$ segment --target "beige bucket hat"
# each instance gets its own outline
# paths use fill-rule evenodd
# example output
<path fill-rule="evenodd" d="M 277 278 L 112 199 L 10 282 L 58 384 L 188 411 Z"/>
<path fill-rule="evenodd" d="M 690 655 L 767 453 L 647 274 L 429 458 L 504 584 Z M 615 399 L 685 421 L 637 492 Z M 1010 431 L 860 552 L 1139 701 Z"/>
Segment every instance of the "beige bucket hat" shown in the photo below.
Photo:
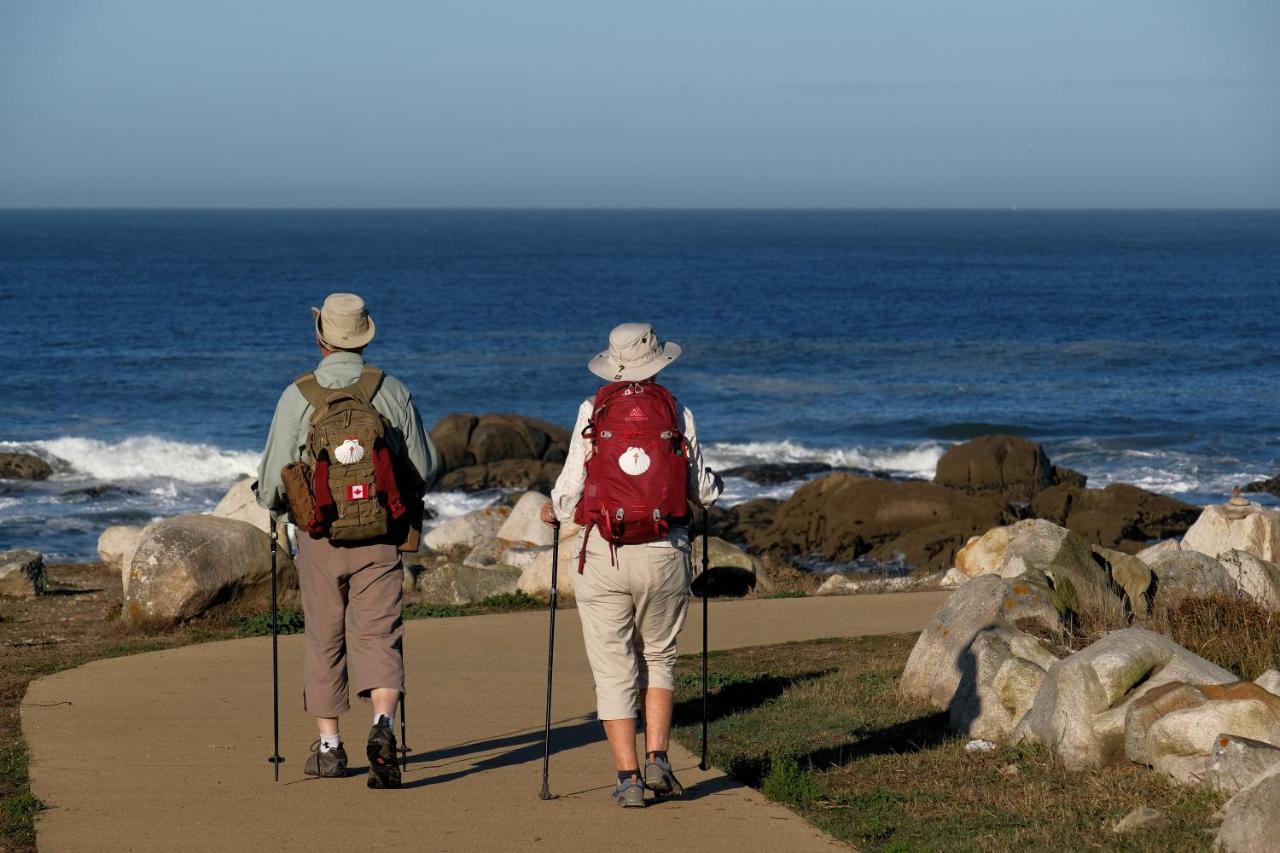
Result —
<path fill-rule="evenodd" d="M 376 329 L 373 319 L 369 314 L 363 299 L 357 295 L 349 293 L 334 293 L 327 296 L 322 308 L 311 307 L 317 335 L 324 344 L 335 349 L 352 350 L 364 347 L 373 339 Z"/>
<path fill-rule="evenodd" d="M 653 327 L 646 323 L 625 323 L 614 328 L 609 337 L 609 348 L 591 359 L 588 364 L 589 369 L 599 377 L 612 382 L 641 381 L 652 377 L 678 357 L 681 353 L 681 347 L 674 343 L 661 341 Z"/>

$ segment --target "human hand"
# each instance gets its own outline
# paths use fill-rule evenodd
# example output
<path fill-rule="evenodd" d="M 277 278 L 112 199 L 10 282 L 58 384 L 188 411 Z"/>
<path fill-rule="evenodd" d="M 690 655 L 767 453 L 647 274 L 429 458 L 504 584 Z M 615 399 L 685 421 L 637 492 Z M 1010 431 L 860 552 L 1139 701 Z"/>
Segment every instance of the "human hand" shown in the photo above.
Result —
<path fill-rule="evenodd" d="M 548 502 L 542 506 L 540 513 L 541 520 L 546 524 L 553 526 L 557 524 L 558 520 L 555 514 L 552 503 Z"/>

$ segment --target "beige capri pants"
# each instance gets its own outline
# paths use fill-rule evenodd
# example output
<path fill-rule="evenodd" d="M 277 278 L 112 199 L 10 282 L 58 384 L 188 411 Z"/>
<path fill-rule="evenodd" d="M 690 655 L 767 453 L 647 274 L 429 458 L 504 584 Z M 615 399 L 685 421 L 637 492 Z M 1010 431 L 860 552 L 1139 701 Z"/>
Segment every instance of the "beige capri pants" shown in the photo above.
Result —
<path fill-rule="evenodd" d="M 341 547 L 324 540 L 315 540 L 303 533 L 299 538 L 296 562 L 305 617 L 304 708 L 315 717 L 335 718 L 349 710 L 348 663 L 354 671 L 354 688 L 359 697 L 366 700 L 374 688 L 392 688 L 404 693 L 403 630 L 401 615 L 403 568 L 396 544 L 381 544 Z"/>
<path fill-rule="evenodd" d="M 677 639 L 685 621 L 690 597 L 691 563 L 688 538 L 682 530 L 672 537 L 672 544 L 642 544 L 617 546 L 615 558 L 607 541 L 594 529 L 588 538 L 584 572 L 574 578 L 574 587 L 587 655 L 594 675 L 599 720 L 635 718 L 639 691 L 648 687 L 673 689 Z"/>

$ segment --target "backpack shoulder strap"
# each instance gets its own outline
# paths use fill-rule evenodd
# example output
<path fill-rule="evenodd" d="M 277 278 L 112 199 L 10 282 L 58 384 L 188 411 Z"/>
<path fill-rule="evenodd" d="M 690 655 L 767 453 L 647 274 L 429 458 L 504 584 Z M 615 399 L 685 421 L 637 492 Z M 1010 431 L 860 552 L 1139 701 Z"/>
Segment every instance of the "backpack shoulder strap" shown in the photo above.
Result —
<path fill-rule="evenodd" d="M 308 372 L 298 377 L 294 383 L 309 404 L 314 409 L 319 409 L 330 391 L 320 385 L 313 372 Z"/>
<path fill-rule="evenodd" d="M 371 366 L 364 366 L 360 376 L 351 388 L 364 403 L 371 405 L 375 396 L 381 385 L 385 375 L 381 369 Z"/>

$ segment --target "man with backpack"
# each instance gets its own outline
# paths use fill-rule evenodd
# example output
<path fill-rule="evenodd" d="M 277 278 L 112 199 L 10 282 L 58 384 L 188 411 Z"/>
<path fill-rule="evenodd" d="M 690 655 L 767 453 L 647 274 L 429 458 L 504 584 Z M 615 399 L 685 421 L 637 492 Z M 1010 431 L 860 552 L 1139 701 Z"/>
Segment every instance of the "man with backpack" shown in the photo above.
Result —
<path fill-rule="evenodd" d="M 704 465 L 692 415 L 653 377 L 681 354 L 679 345 L 662 342 L 649 324 L 627 323 L 612 329 L 608 349 L 589 361 L 588 368 L 608 383 L 580 406 L 566 462 L 542 517 L 548 525 L 572 520 L 582 525 L 575 593 L 586 649 L 595 680 L 598 712 L 613 753 L 618 780 L 611 799 L 622 807 L 643 807 L 646 786 L 658 797 L 677 796 L 683 792 L 667 758 L 672 715 L 676 643 L 687 613 L 692 573 L 688 498 L 708 507 L 723 491 L 718 476 Z M 642 777 L 635 742 L 637 702 L 643 704 L 646 759 Z"/>
<path fill-rule="evenodd" d="M 357 695 L 371 701 L 374 721 L 367 743 L 370 788 L 398 788 L 401 780 L 393 722 L 404 688 L 401 607 L 403 569 L 399 551 L 416 549 L 412 527 L 420 524 L 421 498 L 439 468 L 437 452 L 425 432 L 411 395 L 401 382 L 364 362 L 363 353 L 376 329 L 361 297 L 338 292 L 327 296 L 322 309 L 312 308 L 316 343 L 323 357 L 316 369 L 287 386 L 279 399 L 259 469 L 258 500 L 278 522 L 287 511 L 297 530 L 297 565 L 305 621 L 304 706 L 316 719 L 320 736 L 303 771 L 317 777 L 345 777 L 347 762 L 337 718 L 349 709 L 348 658 Z"/>

